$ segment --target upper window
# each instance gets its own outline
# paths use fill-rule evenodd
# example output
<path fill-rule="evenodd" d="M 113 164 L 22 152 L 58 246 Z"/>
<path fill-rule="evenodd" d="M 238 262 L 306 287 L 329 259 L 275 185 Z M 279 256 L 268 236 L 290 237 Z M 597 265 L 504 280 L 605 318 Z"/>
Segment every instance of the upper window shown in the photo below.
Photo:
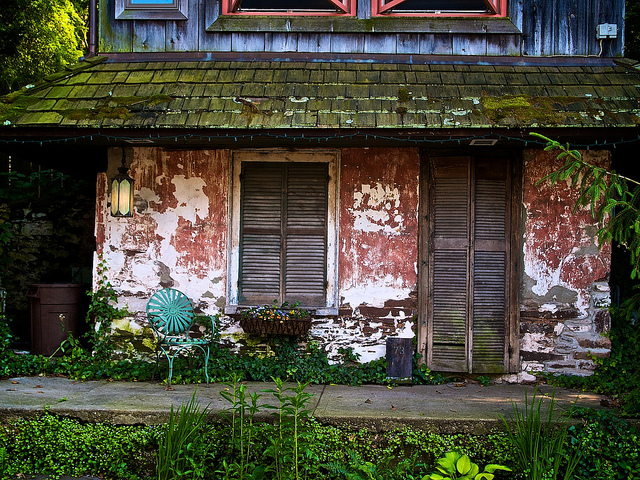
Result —
<path fill-rule="evenodd" d="M 411 16 L 506 16 L 506 0 L 372 0 L 373 15 Z"/>
<path fill-rule="evenodd" d="M 303 306 L 320 309 L 335 308 L 336 222 L 336 180 L 337 154 L 332 152 L 296 153 L 290 152 L 274 153 L 246 151 L 234 154 L 234 170 L 232 224 L 232 236 L 230 262 L 229 301 L 236 305 L 252 305 L 290 302 L 300 302 Z"/>
<path fill-rule="evenodd" d="M 121 20 L 135 19 L 180 20 L 186 20 L 187 16 L 188 0 L 115 0 L 115 18 Z"/>
<path fill-rule="evenodd" d="M 330 15 L 355 16 L 356 10 L 356 0 L 272 0 L 268 1 L 260 0 L 222 0 L 222 14 L 227 15 L 231 14 L 258 15 L 305 15 L 309 16 Z"/>

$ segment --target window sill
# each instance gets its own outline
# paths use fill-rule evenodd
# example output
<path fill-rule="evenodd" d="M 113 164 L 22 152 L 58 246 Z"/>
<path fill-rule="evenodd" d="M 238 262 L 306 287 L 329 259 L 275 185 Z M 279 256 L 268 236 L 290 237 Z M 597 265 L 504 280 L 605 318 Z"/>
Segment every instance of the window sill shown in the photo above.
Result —
<path fill-rule="evenodd" d="M 267 31 L 271 32 L 360 33 L 444 33 L 485 34 L 518 34 L 522 33 L 512 22 L 509 18 L 499 17 L 458 18 L 414 17 L 385 17 L 366 19 L 349 18 L 345 17 L 255 16 L 226 15 L 218 17 L 206 30 L 210 32 L 246 32 Z"/>
<path fill-rule="evenodd" d="M 317 317 L 338 316 L 338 308 L 332 307 L 303 307 L 312 313 L 312 317 Z M 241 305 L 226 305 L 224 309 L 224 315 L 235 315 L 239 314 L 241 310 L 249 308 L 249 306 Z"/>

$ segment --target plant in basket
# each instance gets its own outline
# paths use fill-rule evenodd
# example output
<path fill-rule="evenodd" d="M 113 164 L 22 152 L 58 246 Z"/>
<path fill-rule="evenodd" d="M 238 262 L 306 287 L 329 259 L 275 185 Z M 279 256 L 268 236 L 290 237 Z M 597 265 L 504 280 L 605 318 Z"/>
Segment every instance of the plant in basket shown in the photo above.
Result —
<path fill-rule="evenodd" d="M 275 301 L 272 305 L 255 306 L 242 311 L 240 314 L 240 325 L 246 333 L 281 335 L 301 335 L 306 334 L 311 325 L 311 313 L 307 310 L 301 307 L 299 301 L 291 305 L 287 302 L 280 305 Z"/>

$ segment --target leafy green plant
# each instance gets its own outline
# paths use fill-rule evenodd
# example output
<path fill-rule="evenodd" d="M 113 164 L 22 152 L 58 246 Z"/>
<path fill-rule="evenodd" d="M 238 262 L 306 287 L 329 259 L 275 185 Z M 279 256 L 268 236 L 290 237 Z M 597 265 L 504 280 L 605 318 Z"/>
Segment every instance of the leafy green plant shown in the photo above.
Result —
<path fill-rule="evenodd" d="M 571 187 L 578 189 L 578 197 L 574 205 L 574 212 L 581 208 L 588 208 L 594 218 L 603 223 L 597 233 L 600 244 L 613 241 L 627 249 L 632 268 L 630 273 L 631 279 L 640 279 L 640 182 L 585 161 L 579 151 L 542 135 L 537 133 L 530 134 L 546 142 L 545 151 L 559 150 L 558 159 L 566 161 L 562 167 L 541 179 L 538 183 L 549 181 L 553 184 L 563 181 L 568 181 Z M 640 303 L 640 292 L 628 300 L 629 311 L 635 311 Z"/>
<path fill-rule="evenodd" d="M 566 419 L 557 414 L 555 408 L 555 391 L 548 403 L 546 417 L 542 410 L 544 400 L 538 396 L 537 386 L 530 401 L 525 391 L 525 405 L 520 407 L 512 401 L 512 411 L 509 422 L 501 415 L 509 439 L 514 449 L 517 464 L 527 480 L 555 480 L 560 476 L 562 468 L 565 474 L 559 478 L 570 480 L 580 459 L 581 453 L 580 448 L 575 448 L 571 456 L 565 457 L 569 425 Z"/>
<path fill-rule="evenodd" d="M 0 446 L 0 478 L 5 478 L 5 474 L 7 467 L 7 454 L 6 449 L 4 446 Z"/>
<path fill-rule="evenodd" d="M 482 376 L 480 376 L 477 377 L 477 381 L 480 382 L 481 385 L 485 387 L 490 385 L 491 381 L 491 380 L 489 377 L 480 375 Z"/>
<path fill-rule="evenodd" d="M 157 456 L 157 480 L 173 480 L 179 478 L 193 479 L 198 478 L 204 478 L 204 460 L 207 454 L 201 431 L 208 416 L 208 407 L 202 408 L 196 398 L 196 391 L 187 404 L 182 404 L 177 411 L 171 406 L 169 421 L 163 430 L 163 434 L 159 442 Z"/>
<path fill-rule="evenodd" d="M 491 480 L 495 477 L 494 472 L 499 471 L 511 471 L 511 469 L 505 466 L 492 464 L 485 466 L 484 470 L 480 473 L 480 468 L 477 464 L 473 463 L 467 455 L 462 455 L 456 452 L 447 452 L 444 457 L 438 460 L 437 472 L 423 477 L 423 480 Z"/>
<path fill-rule="evenodd" d="M 276 434 L 269 438 L 270 444 L 265 451 L 266 455 L 273 459 L 273 464 L 266 469 L 273 472 L 275 480 L 281 480 L 289 478 L 301 479 L 301 471 L 315 455 L 308 446 L 313 440 L 307 427 L 310 411 L 307 407 L 312 395 L 304 391 L 307 385 L 299 383 L 294 387 L 286 387 L 284 381 L 278 378 L 273 378 L 275 388 L 264 390 L 265 393 L 271 393 L 279 401 L 276 406 L 267 405 L 265 407 L 275 409 L 273 415 L 276 419 Z"/>
<path fill-rule="evenodd" d="M 112 323 L 114 320 L 121 319 L 131 314 L 126 307 L 124 308 L 117 307 L 117 295 L 108 279 L 107 272 L 107 261 L 100 257 L 100 261 L 97 266 L 96 277 L 96 285 L 93 291 L 89 292 L 90 302 L 87 314 L 87 321 L 92 327 L 89 333 L 90 339 L 92 344 L 94 357 L 99 360 L 105 360 L 111 358 L 113 351 L 113 347 L 109 336 Z"/>
<path fill-rule="evenodd" d="M 255 477 L 264 471 L 264 467 L 254 462 L 253 451 L 255 439 L 254 418 L 259 409 L 258 405 L 259 393 L 247 393 L 247 387 L 241 382 L 241 375 L 234 374 L 231 382 L 227 383 L 231 391 L 222 391 L 220 395 L 232 405 L 222 416 L 229 420 L 231 429 L 230 442 L 230 451 L 227 457 L 234 459 L 228 463 L 224 460 L 222 473 L 225 479 L 242 479 Z"/>
<path fill-rule="evenodd" d="M 382 457 L 373 461 L 363 459 L 359 453 L 349 448 L 346 453 L 346 460 L 342 462 L 334 462 L 327 464 L 327 469 L 334 475 L 347 480 L 393 480 L 401 478 L 405 480 L 411 480 L 415 478 L 421 478 L 415 476 L 413 472 L 415 468 L 415 457 L 407 458 L 394 462 L 394 458 L 388 455 Z"/>

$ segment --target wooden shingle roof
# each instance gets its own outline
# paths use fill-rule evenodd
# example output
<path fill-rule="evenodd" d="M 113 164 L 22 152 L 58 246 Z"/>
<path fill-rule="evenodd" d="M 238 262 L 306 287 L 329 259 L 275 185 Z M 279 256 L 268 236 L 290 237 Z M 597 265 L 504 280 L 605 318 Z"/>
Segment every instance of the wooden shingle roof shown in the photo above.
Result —
<path fill-rule="evenodd" d="M 199 129 L 398 128 L 425 129 L 519 127 L 634 127 L 640 125 L 640 70 L 635 62 L 608 66 L 547 66 L 371 63 L 320 61 L 315 62 L 265 61 L 115 62 L 103 57 L 94 57 L 49 77 L 39 84 L 0 99 L 0 128 L 23 127 L 127 128 L 138 129 L 184 128 Z"/>

